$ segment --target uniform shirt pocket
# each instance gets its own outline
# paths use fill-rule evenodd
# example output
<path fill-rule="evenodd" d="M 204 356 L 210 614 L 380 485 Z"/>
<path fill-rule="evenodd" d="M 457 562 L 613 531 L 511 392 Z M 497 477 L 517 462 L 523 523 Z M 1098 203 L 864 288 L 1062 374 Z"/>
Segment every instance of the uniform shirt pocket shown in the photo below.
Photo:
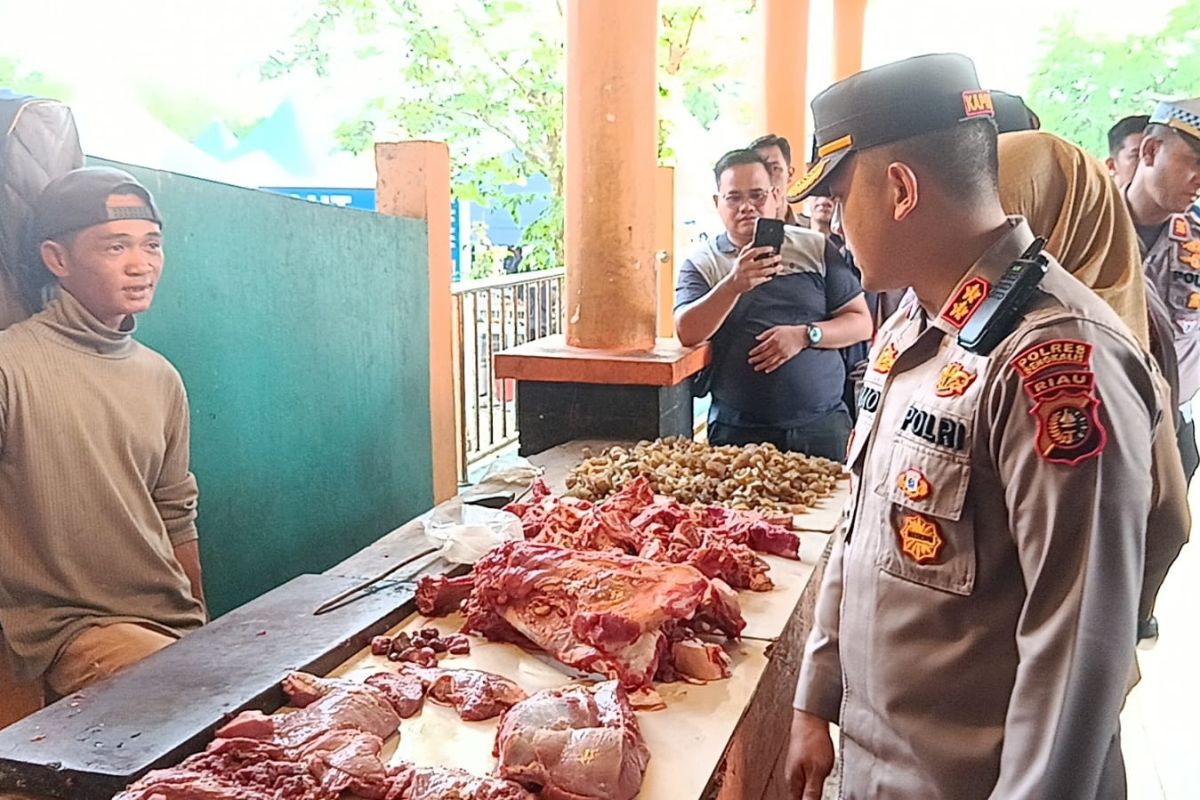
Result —
<path fill-rule="evenodd" d="M 1191 334 L 1200 324 L 1200 272 L 1192 269 L 1184 269 L 1174 264 L 1169 277 L 1169 293 L 1168 302 L 1173 322 L 1180 333 Z"/>
<path fill-rule="evenodd" d="M 877 566 L 891 575 L 931 588 L 963 596 L 970 595 L 974 590 L 976 563 L 973 511 L 964 503 L 971 473 L 971 464 L 965 457 L 897 438 L 894 444 L 888 470 L 874 489 L 883 506 L 884 541 L 878 552 Z"/>

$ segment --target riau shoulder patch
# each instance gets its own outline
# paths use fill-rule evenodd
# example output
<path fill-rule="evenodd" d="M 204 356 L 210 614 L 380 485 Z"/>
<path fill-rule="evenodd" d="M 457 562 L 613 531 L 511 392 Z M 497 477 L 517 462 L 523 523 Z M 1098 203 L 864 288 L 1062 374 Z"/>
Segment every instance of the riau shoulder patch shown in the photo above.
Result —
<path fill-rule="evenodd" d="M 1091 363 L 1092 345 L 1084 341 L 1065 339 L 1058 339 L 1035 344 L 1016 355 L 1010 363 L 1013 368 L 1026 380 L 1051 367 L 1074 367 L 1089 368 Z"/>
<path fill-rule="evenodd" d="M 952 299 L 946 304 L 941 313 L 940 317 L 957 329 L 961 329 L 984 301 L 990 292 L 991 286 L 988 281 L 980 277 L 975 277 L 966 282 Z"/>
<path fill-rule="evenodd" d="M 1048 462 L 1073 466 L 1087 459 L 1097 456 L 1104 450 L 1107 440 L 1107 433 L 1098 415 L 1101 402 L 1094 390 L 1094 374 L 1085 369 L 1058 372 L 1027 381 L 1024 387 L 1035 403 L 1029 413 L 1037 419 L 1038 431 L 1035 448 L 1039 456 Z"/>

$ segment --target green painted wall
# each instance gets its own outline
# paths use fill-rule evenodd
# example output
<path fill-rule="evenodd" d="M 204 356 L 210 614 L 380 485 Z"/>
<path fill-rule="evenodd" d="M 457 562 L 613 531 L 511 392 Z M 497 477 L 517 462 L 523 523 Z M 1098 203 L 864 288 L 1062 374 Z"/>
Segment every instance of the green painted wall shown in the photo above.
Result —
<path fill-rule="evenodd" d="M 206 589 L 214 616 L 228 610 L 301 573 L 322 571 L 432 505 L 426 227 L 424 222 L 330 207 L 174 174 L 115 164 L 135 174 L 154 193 L 164 217 L 165 269 L 153 308 L 139 319 L 138 339 L 165 355 L 182 374 L 191 402 L 192 465 L 200 486 L 199 528 Z"/>

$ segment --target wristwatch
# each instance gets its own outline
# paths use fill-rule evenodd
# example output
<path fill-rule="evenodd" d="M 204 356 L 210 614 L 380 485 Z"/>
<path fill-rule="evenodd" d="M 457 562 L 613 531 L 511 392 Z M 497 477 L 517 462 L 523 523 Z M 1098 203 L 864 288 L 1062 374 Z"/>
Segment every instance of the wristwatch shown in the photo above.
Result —
<path fill-rule="evenodd" d="M 809 324 L 807 327 L 807 334 L 810 347 L 818 347 L 823 339 L 823 331 L 815 324 Z"/>

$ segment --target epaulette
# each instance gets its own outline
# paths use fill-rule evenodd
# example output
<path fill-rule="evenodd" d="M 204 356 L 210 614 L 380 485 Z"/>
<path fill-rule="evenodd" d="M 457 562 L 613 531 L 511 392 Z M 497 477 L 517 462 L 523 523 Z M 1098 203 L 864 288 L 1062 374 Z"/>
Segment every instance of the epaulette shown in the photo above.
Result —
<path fill-rule="evenodd" d="M 1023 254 L 1015 260 L 996 283 L 960 332 L 958 338 L 959 345 L 971 352 L 986 356 L 1011 333 L 1048 269 L 1048 260 L 1042 249 L 1045 243 L 1044 238 L 1037 238 Z"/>

